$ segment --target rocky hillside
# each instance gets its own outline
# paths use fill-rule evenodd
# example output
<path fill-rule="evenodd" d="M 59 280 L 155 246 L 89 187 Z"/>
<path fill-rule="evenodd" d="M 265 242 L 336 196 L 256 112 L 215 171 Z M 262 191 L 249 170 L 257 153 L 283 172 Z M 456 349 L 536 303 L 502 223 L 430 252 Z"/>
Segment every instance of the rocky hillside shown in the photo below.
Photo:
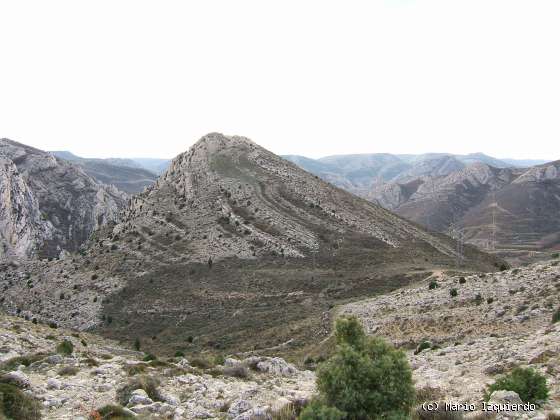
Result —
<path fill-rule="evenodd" d="M 315 394 L 315 377 L 312 371 L 302 370 L 280 358 L 256 356 L 257 351 L 214 359 L 209 352 L 192 354 L 186 357 L 179 350 L 173 357 L 155 359 L 143 352 L 126 349 L 114 342 L 92 334 L 51 327 L 24 320 L 22 312 L 19 318 L 0 315 L 0 382 L 14 384 L 33 397 L 44 419 L 86 419 L 90 415 L 119 409 L 132 415 L 171 419 L 226 418 L 241 420 L 287 418 L 294 408 L 300 407 Z M 560 323 L 551 323 L 552 315 L 559 307 L 560 265 L 557 260 L 518 269 L 475 275 L 447 275 L 437 271 L 430 277 L 385 295 L 341 306 L 335 309 L 336 315 L 357 315 L 369 333 L 383 337 L 405 350 L 412 367 L 418 402 L 473 403 L 478 410 L 465 418 L 479 418 L 485 388 L 503 374 L 517 366 L 534 368 L 545 376 L 550 392 L 550 399 L 536 411 L 525 413 L 500 413 L 496 418 L 544 419 L 560 410 Z M 492 403 L 504 403 L 513 396 L 493 394 Z M 454 298 L 449 292 L 454 289 L 458 292 Z M 144 349 L 144 340 L 137 345 Z"/>
<path fill-rule="evenodd" d="M 280 345 L 284 354 L 300 353 L 330 331 L 329 310 L 338 303 L 391 290 L 425 276 L 433 269 L 494 270 L 502 264 L 496 259 L 467 246 L 463 260 L 457 257 L 455 244 L 447 237 L 430 234 L 384 209 L 333 186 L 260 147 L 246 138 L 209 134 L 173 161 L 168 171 L 143 193 L 133 197 L 119 224 L 96 231 L 83 255 L 72 255 L 60 261 L 33 261 L 16 268 L 6 266 L 0 277 L 3 294 L 2 304 L 6 311 L 81 329 L 94 329 L 108 336 L 132 343 L 138 337 L 155 350 L 171 353 L 186 346 L 193 349 L 259 349 L 262 353 Z"/>
<path fill-rule="evenodd" d="M 544 374 L 551 389 L 551 398 L 544 410 L 558 410 L 560 406 L 560 323 L 551 324 L 553 314 L 560 306 L 560 260 L 556 260 L 501 272 L 475 275 L 448 275 L 437 273 L 421 282 L 383 296 L 346 305 L 337 314 L 353 314 L 359 317 L 369 333 L 385 337 L 399 346 L 410 349 L 409 354 L 418 388 L 423 389 L 434 398 L 443 401 L 470 402 L 480 405 L 486 385 L 492 383 L 499 374 L 506 373 L 516 366 L 530 366 Z"/>
<path fill-rule="evenodd" d="M 44 419 L 61 420 L 86 420 L 98 413 L 105 415 L 111 409 L 115 414 L 118 408 L 127 415 L 153 419 L 169 419 L 228 418 L 240 420 L 249 420 L 259 415 L 264 416 L 286 412 L 306 402 L 314 391 L 314 376 L 312 372 L 299 370 L 279 358 L 251 357 L 215 361 L 202 355 L 189 360 L 181 356 L 160 360 L 147 360 L 146 354 L 120 347 L 115 343 L 90 334 L 55 329 L 0 314 L 0 383 L 12 383 L 35 400 L 34 406 Z"/>
<path fill-rule="evenodd" d="M 155 173 L 143 168 L 140 164 L 130 159 L 89 159 L 80 157 L 68 152 L 51 152 L 56 156 L 74 163 L 79 166 L 90 176 L 99 182 L 108 185 L 113 185 L 120 190 L 130 194 L 135 194 L 141 192 L 148 186 L 153 184 L 158 177 Z"/>
<path fill-rule="evenodd" d="M 76 251 L 96 228 L 105 224 L 116 221 L 120 210 L 125 204 L 125 196 L 115 188 L 98 183 L 77 166 L 59 159 L 48 153 L 5 139 L 0 139 L 0 192 L 3 196 L 0 211 L 0 259 L 24 258 L 36 256 L 45 257 L 58 257 L 62 251 Z"/>

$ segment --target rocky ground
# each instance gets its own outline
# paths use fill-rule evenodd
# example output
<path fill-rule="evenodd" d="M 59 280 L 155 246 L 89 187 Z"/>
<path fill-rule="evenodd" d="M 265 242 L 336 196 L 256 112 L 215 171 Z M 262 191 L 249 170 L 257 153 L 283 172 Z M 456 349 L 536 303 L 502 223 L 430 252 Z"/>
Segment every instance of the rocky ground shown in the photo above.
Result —
<path fill-rule="evenodd" d="M 351 304 L 341 308 L 339 314 L 355 314 L 360 318 L 369 333 L 387 337 L 397 345 L 407 348 L 417 387 L 442 400 L 481 404 L 486 386 L 494 381 L 499 374 L 508 372 L 513 366 L 531 367 L 544 374 L 551 391 L 549 402 L 544 406 L 543 411 L 559 411 L 560 405 L 560 323 L 552 324 L 552 315 L 560 305 L 560 263 L 556 260 L 496 273 L 464 276 L 447 276 L 440 273 L 418 284 L 377 298 Z M 423 341 L 428 348 L 414 355 Z M 457 291 L 457 297 L 450 296 L 453 289 Z"/>
<path fill-rule="evenodd" d="M 182 357 L 144 362 L 144 353 L 124 349 L 116 344 L 93 335 L 57 329 L 2 315 L 0 319 L 0 368 L 5 378 L 9 378 L 41 402 L 43 419 L 85 419 L 104 406 L 121 403 L 127 411 L 142 418 L 190 419 L 199 418 L 225 418 L 248 419 L 255 415 L 289 410 L 290 405 L 302 404 L 314 392 L 314 376 L 312 372 L 299 370 L 282 359 L 253 357 L 244 360 L 226 359 L 219 365 L 203 359 L 188 360 Z M 140 383 L 149 383 L 152 379 L 158 382 L 157 397 L 149 390 L 150 396 L 139 387 Z M 74 351 L 66 356 L 55 349 L 65 339 L 73 343 Z M 123 396 L 123 386 L 128 386 L 128 394 Z"/>

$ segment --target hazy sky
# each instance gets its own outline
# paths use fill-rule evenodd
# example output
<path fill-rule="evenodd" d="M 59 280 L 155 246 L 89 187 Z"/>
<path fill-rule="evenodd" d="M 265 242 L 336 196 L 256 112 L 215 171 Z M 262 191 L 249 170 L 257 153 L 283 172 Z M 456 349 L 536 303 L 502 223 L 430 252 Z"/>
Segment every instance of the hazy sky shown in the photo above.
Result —
<path fill-rule="evenodd" d="M 47 150 L 65 149 L 86 157 L 133 156 L 171 157 L 185 150 L 203 134 L 214 131 L 245 136 L 275 152 L 317 157 L 331 154 L 378 152 L 411 153 L 434 151 L 464 153 L 479 151 L 501 157 L 560 159 L 560 1 L 479 0 L 291 1 L 238 0 L 166 1 L 119 0 L 103 1 L 50 1 L 0 0 L 0 135 Z"/>

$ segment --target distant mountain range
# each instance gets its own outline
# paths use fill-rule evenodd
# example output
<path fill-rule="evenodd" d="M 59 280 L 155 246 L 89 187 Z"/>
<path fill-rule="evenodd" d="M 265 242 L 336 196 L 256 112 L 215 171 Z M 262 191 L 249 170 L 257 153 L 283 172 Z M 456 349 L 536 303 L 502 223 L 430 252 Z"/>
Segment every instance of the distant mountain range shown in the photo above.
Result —
<path fill-rule="evenodd" d="M 154 183 L 158 176 L 166 169 L 169 164 L 170 160 L 160 159 L 132 159 L 110 158 L 106 159 L 92 158 L 83 158 L 75 155 L 68 151 L 53 151 L 52 153 L 58 157 L 74 163 L 82 167 L 86 173 L 104 184 L 113 185 L 126 193 L 133 194 L 143 191 L 145 187 Z"/>
<path fill-rule="evenodd" d="M 550 162 L 505 159 L 501 160 L 479 153 L 467 155 L 435 154 L 409 155 L 376 154 L 331 156 L 315 160 L 299 156 L 285 156 L 288 160 L 338 186 L 379 204 L 406 218 L 436 231 L 461 235 L 467 241 L 487 249 L 495 247 L 541 249 L 560 245 L 560 161 Z M 529 163 L 538 165 L 523 167 Z"/>

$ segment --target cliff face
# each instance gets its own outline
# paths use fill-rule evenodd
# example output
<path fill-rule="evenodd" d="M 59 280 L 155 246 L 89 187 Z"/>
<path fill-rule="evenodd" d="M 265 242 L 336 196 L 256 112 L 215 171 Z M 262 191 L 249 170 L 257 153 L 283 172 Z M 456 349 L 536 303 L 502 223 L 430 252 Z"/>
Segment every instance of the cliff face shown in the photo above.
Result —
<path fill-rule="evenodd" d="M 50 154 L 3 138 L 0 142 L 0 191 L 2 195 L 2 201 L 0 209 L 0 231 L 1 245 L 0 258 L 56 257 L 63 251 L 76 251 L 89 236 L 94 229 L 106 223 L 118 220 L 118 214 L 126 201 L 126 195 L 115 188 L 99 184 L 74 164 L 56 158 Z"/>

